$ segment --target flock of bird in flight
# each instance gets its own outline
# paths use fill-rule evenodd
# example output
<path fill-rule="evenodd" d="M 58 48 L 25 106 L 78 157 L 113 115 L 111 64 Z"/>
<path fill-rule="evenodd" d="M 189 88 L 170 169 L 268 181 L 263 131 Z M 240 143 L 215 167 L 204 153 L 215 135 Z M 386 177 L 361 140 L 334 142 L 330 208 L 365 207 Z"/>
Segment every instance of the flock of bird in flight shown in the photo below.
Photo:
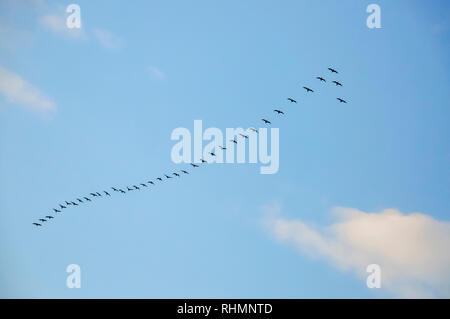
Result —
<path fill-rule="evenodd" d="M 186 170 L 181 170 L 178 172 L 174 172 L 170 175 L 165 174 L 161 177 L 157 177 L 154 181 L 149 179 L 146 183 L 144 182 L 140 183 L 137 185 L 126 186 L 126 188 L 111 187 L 109 191 L 105 190 L 101 192 L 92 192 L 85 196 L 79 196 L 82 198 L 77 198 L 74 200 L 66 201 L 62 204 L 58 204 L 57 208 L 53 208 L 52 215 L 47 215 L 43 218 L 39 218 L 37 222 L 31 223 L 37 227 L 41 227 L 43 223 L 53 219 L 56 214 L 59 214 L 70 206 L 78 206 L 85 203 L 90 202 L 94 199 L 105 196 L 110 197 L 112 193 L 126 194 L 127 192 L 141 190 L 141 188 L 145 188 L 156 185 L 155 183 L 163 182 L 164 180 L 181 177 L 183 175 L 187 175 L 190 173 Z M 314 93 L 314 90 L 308 87 L 303 86 L 307 93 Z M 285 114 L 282 110 L 276 109 L 272 110 L 279 115 L 283 115 Z M 321 82 L 326 82 L 325 78 L 319 76 L 315 78 Z M 338 86 L 343 86 L 340 82 L 334 80 L 330 82 Z M 298 103 L 295 99 L 289 97 L 287 100 L 291 103 Z M 348 102 L 338 96 L 337 100 L 341 103 L 346 103 Z M 199 167 L 199 165 L 191 162 L 190 165 L 193 169 Z M 332 68 L 327 69 L 332 73 L 338 74 L 338 71 Z M 268 125 L 273 124 L 268 120 L 263 118 L 262 121 Z M 249 136 L 244 134 L 238 134 L 243 138 L 248 139 Z M 259 131 L 255 128 L 248 129 L 256 133 Z M 237 145 L 238 141 L 235 139 L 229 140 Z M 200 158 L 201 163 L 208 163 L 207 161 L 202 158 Z M 212 157 L 217 155 L 213 152 L 208 152 Z M 226 147 L 218 146 L 222 150 L 226 150 Z"/>

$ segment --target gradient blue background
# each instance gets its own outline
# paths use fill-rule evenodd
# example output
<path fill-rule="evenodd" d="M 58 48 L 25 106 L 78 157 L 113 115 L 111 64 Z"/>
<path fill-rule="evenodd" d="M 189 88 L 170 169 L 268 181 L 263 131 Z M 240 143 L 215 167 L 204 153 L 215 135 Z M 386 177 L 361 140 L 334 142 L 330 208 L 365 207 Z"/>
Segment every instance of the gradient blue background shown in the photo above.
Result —
<path fill-rule="evenodd" d="M 391 297 L 387 292 L 367 289 L 364 280 L 296 252 L 292 246 L 280 243 L 262 226 L 263 206 L 280 204 L 283 216 L 322 225 L 331 223 L 329 210 L 336 205 L 372 211 L 393 207 L 407 213 L 422 212 L 441 220 L 448 220 L 450 191 L 449 186 L 449 2 L 445 1 L 79 1 L 84 31 L 102 27 L 123 40 L 120 47 L 108 51 L 90 38 L 78 40 L 55 34 L 38 25 L 33 11 L 24 5 L 14 12 L 8 9 L 10 2 L 1 3 L 0 17 L 32 33 L 32 41 L 14 52 L 0 51 L 0 64 L 22 76 L 58 103 L 56 111 L 47 117 L 0 99 L 0 297 L 63 298 L 119 297 L 132 298 L 221 298 L 360 298 Z M 39 230 L 30 223 L 49 213 L 58 203 L 111 187 L 140 183 L 180 168 L 171 162 L 171 131 L 178 126 L 193 129 L 193 119 L 203 119 L 203 126 L 221 128 L 258 125 L 261 117 L 271 117 L 275 106 L 287 112 L 286 118 L 273 121 L 280 130 L 280 171 L 274 175 L 259 175 L 259 164 L 208 165 L 179 180 L 171 180 L 152 189 L 95 201 L 66 211 Z M 67 289 L 65 268 L 72 263 L 82 266 L 82 289 Z M 371 2 L 381 5 L 382 29 L 368 29 L 366 8 Z M 339 79 L 345 87 L 319 84 L 315 76 Z M 155 78 L 147 69 L 154 65 L 166 74 L 162 79 Z M 73 1 L 46 2 L 49 7 L 60 5 L 64 8 Z M 304 84 L 317 90 L 308 96 L 301 88 Z M 329 65 L 341 71 L 338 77 L 330 76 Z M 349 104 L 337 104 L 337 95 L 349 100 Z M 297 105 L 287 103 L 288 96 L 298 99 Z"/>

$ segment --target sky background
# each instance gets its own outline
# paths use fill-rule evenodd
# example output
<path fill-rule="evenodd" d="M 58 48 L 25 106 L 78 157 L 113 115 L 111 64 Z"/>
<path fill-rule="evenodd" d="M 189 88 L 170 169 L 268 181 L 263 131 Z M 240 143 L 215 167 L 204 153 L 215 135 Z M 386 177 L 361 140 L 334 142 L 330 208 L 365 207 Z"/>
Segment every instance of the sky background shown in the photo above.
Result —
<path fill-rule="evenodd" d="M 343 266 L 335 260 L 367 251 L 363 246 L 337 256 L 325 248 L 316 255 L 303 249 L 318 247 L 296 233 L 282 233 L 274 221 L 296 221 L 325 236 L 337 220 L 331 211 L 338 206 L 381 215 L 384 209 L 395 208 L 403 218 L 427 217 L 428 232 L 417 231 L 410 236 L 424 245 L 405 244 L 403 251 L 433 247 L 433 239 L 449 247 L 449 165 L 450 3 L 446 1 L 312 1 L 0 1 L 0 298 L 383 298 L 411 296 L 388 284 L 380 289 L 368 289 L 359 263 Z M 188 167 L 172 163 L 170 133 L 179 126 L 193 130 L 193 120 L 203 120 L 203 128 L 261 127 L 261 118 L 269 118 L 280 131 L 280 168 L 276 175 L 260 175 L 259 164 L 213 164 L 192 170 L 190 175 L 158 184 L 155 188 L 118 194 L 67 210 L 38 229 L 31 223 L 51 213 L 56 204 L 114 186 L 125 187 Z M 426 260 L 436 260 L 432 273 L 407 275 L 399 285 L 420 279 L 429 287 L 428 276 L 434 275 L 444 287 L 430 286 L 426 296 L 448 297 L 450 288 L 449 255 L 445 248 Z M 75 2 L 81 7 L 82 31 L 68 30 L 65 26 L 66 6 Z M 77 263 L 81 268 L 81 289 L 70 289 L 66 285 L 66 266 Z M 372 3 L 380 4 L 382 29 L 368 29 L 366 7 Z M 408 256 L 397 262 L 406 270 L 417 266 Z M 347 235 L 329 235 L 348 248 Z M 276 119 L 273 108 L 284 110 L 287 116 Z M 337 78 L 345 86 L 336 88 L 329 81 Z M 380 263 L 372 254 L 361 262 Z M 307 95 L 301 87 L 309 86 L 316 91 Z M 288 104 L 286 97 L 296 98 L 299 104 Z M 340 72 L 334 76 L 326 69 L 331 66 Z M 314 77 L 323 75 L 329 82 L 321 83 Z M 391 245 L 383 243 L 379 252 L 386 252 Z M 336 97 L 345 98 L 349 104 L 338 104 Z M 383 237 L 383 232 L 373 228 L 374 234 Z M 442 237 L 426 237 L 439 232 Z"/>

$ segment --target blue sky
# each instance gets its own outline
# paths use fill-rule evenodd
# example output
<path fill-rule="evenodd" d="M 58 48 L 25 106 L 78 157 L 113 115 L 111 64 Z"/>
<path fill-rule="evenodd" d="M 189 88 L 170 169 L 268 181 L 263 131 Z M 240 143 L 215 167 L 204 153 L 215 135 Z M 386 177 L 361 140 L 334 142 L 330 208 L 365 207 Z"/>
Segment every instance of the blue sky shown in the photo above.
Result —
<path fill-rule="evenodd" d="M 427 257 L 428 263 L 418 265 L 416 257 L 436 242 L 449 244 L 449 91 L 449 4 L 444 1 L 307 1 L 128 1 L 80 1 L 82 31 L 68 31 L 64 25 L 68 1 L 2 1 L 0 5 L 0 133 L 0 297 L 61 298 L 371 298 L 422 295 L 448 298 L 450 277 L 447 251 L 437 251 Z M 280 169 L 276 175 L 260 175 L 259 164 L 218 164 L 200 168 L 182 179 L 166 181 L 153 189 L 131 192 L 66 210 L 42 228 L 33 228 L 32 222 L 48 214 L 59 203 L 113 186 L 126 187 L 187 166 L 172 163 L 170 133 L 179 126 L 193 130 L 193 120 L 202 120 L 204 127 L 230 128 L 256 126 L 264 116 L 274 119 L 273 108 L 285 110 L 286 118 L 274 120 L 273 127 L 280 127 Z M 372 228 L 378 253 L 366 254 L 370 247 L 356 244 L 353 235 L 327 228 L 340 223 L 332 213 L 335 206 L 358 210 L 363 218 L 381 218 L 382 229 Z M 373 257 L 374 264 L 380 259 L 388 275 L 385 289 L 367 289 L 360 265 Z M 82 272 L 82 289 L 67 289 L 65 271 L 68 264 L 79 264 Z M 368 29 L 366 7 L 372 3 L 380 4 L 382 29 Z M 401 241 L 400 251 L 412 251 L 402 259 L 383 240 L 386 228 L 396 234 L 392 246 Z M 307 231 L 339 244 L 336 250 L 305 238 Z M 412 222 L 417 228 L 391 225 L 384 209 L 396 209 L 401 226 Z M 343 88 L 316 81 L 316 75 L 344 83 Z M 17 96 L 10 83 L 28 83 Z M 330 65 L 341 72 L 335 77 L 327 70 Z M 317 91 L 306 96 L 303 84 Z M 338 104 L 335 97 L 344 97 L 349 104 Z M 287 103 L 287 96 L 299 100 L 297 105 Z M 401 272 L 404 276 L 399 283 L 392 279 Z M 358 262 L 341 263 L 354 257 Z M 436 280 L 445 285 L 437 289 Z"/>

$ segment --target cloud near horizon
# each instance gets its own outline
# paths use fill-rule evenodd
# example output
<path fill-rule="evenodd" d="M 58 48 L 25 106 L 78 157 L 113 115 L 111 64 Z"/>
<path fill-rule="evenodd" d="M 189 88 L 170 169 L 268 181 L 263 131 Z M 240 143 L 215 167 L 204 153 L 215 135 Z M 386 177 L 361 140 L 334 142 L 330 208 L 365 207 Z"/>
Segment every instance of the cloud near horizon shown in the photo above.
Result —
<path fill-rule="evenodd" d="M 337 221 L 332 225 L 320 228 L 312 227 L 299 220 L 288 220 L 279 217 L 280 208 L 276 206 L 265 209 L 269 213 L 265 223 L 278 240 L 291 243 L 302 252 L 311 257 L 326 260 L 339 269 L 351 271 L 365 281 L 368 275 L 365 268 L 370 264 L 378 264 L 381 268 L 381 280 L 382 288 L 399 297 L 411 298 L 418 297 L 430 298 L 435 297 L 450 298 L 450 223 L 437 220 L 425 214 L 419 213 L 405 214 L 395 209 L 385 209 L 378 213 L 370 213 L 351 208 L 335 207 L 333 211 Z"/>
<path fill-rule="evenodd" d="M 40 90 L 29 83 L 18 75 L 0 65 L 0 93 L 6 97 L 9 102 L 15 103 L 36 110 L 44 112 L 53 111 L 56 107 L 56 103 L 44 95 Z"/>

